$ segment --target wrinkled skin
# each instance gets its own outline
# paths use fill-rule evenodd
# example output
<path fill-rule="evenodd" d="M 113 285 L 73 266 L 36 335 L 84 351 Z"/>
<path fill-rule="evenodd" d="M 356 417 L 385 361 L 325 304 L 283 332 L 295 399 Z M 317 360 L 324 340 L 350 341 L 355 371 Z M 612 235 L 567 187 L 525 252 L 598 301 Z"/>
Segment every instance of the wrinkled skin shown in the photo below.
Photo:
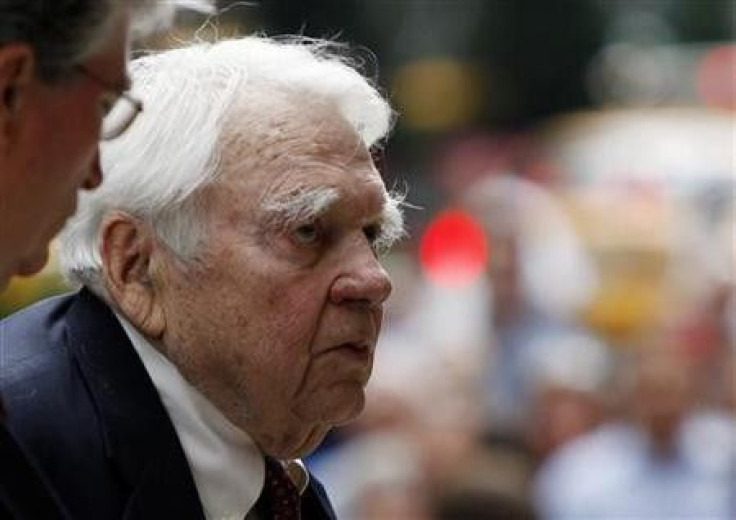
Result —
<path fill-rule="evenodd" d="M 187 378 L 233 422 L 249 433 L 266 453 L 281 458 L 292 458 L 312 451 L 332 426 L 353 419 L 364 407 L 364 388 L 371 373 L 374 351 L 382 319 L 382 306 L 392 287 L 372 248 L 372 239 L 386 203 L 386 190 L 368 152 L 351 128 L 328 107 L 295 108 L 293 112 L 274 117 L 268 150 L 254 154 L 253 147 L 232 135 L 224 159 L 223 179 L 205 189 L 202 200 L 209 217 L 206 238 L 197 261 L 185 265 L 169 253 L 162 253 L 156 268 L 155 285 L 160 292 L 158 303 L 165 323 L 159 346 Z M 318 220 L 277 224 L 263 208 L 271 201 L 317 187 L 333 188 L 339 197 Z"/>

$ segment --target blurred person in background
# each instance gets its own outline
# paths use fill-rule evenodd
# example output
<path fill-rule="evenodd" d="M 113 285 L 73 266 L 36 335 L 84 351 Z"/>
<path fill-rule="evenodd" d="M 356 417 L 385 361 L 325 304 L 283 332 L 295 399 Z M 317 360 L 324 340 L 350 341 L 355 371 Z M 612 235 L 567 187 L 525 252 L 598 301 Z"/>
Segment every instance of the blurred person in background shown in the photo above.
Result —
<path fill-rule="evenodd" d="M 545 355 L 537 357 L 529 368 L 532 394 L 529 413 L 524 438 L 538 462 L 544 461 L 547 457 L 564 446 L 597 427 L 610 413 L 610 400 L 607 395 L 614 370 L 615 356 L 607 345 L 591 334 L 579 332 L 556 335 L 550 338 L 536 338 L 544 344 L 535 347 L 544 351 Z"/>
<path fill-rule="evenodd" d="M 48 243 L 75 209 L 78 190 L 95 188 L 102 180 L 98 155 L 99 138 L 113 138 L 122 133 L 141 107 L 126 93 L 130 82 L 126 69 L 131 29 L 139 36 L 168 25 L 173 15 L 177 2 L 162 4 L 156 1 L 2 0 L 0 4 L 0 291 L 14 274 L 28 275 L 39 271 L 46 262 Z M 0 424 L 0 516 L 14 518 L 58 518 L 63 514 L 42 481 L 4 427 Z M 102 117 L 115 110 L 120 119 L 102 127 Z M 4 337 L 0 342 L 0 359 L 10 346 Z M 207 2 L 189 2 L 191 6 L 208 7 Z"/>
<path fill-rule="evenodd" d="M 331 428 L 360 414 L 382 318 L 382 305 L 392 286 L 376 255 L 403 233 L 399 200 L 387 192 L 368 150 L 389 132 L 392 110 L 376 89 L 337 53 L 337 45 L 318 41 L 276 41 L 253 37 L 185 47 L 135 60 L 130 71 L 145 109 L 123 137 L 102 147 L 106 183 L 80 199 L 80 209 L 62 234 L 61 262 L 66 275 L 85 286 L 80 292 L 46 300 L 0 323 L 7 346 L 1 383 L 10 413 L 9 426 L 28 446 L 75 518 L 299 518 L 333 518 L 332 508 L 319 482 L 307 473 L 297 458 L 312 452 Z"/>
<path fill-rule="evenodd" d="M 470 489 L 466 490 L 454 490 L 439 497 L 435 509 L 435 520 L 505 520 L 509 519 L 518 520 L 537 520 L 537 516 L 531 504 L 526 500 L 499 494 L 493 491 Z"/>
<path fill-rule="evenodd" d="M 524 436 L 535 393 L 535 373 L 530 367 L 539 367 L 550 356 L 554 357 L 556 347 L 571 338 L 588 334 L 576 316 L 593 295 L 598 283 L 597 270 L 558 198 L 544 185 L 510 173 L 490 172 L 467 187 L 462 197 L 463 206 L 484 226 L 490 245 L 488 307 L 491 325 L 490 337 L 486 341 L 487 356 L 483 398 L 488 415 L 488 429 L 501 436 Z"/>
<path fill-rule="evenodd" d="M 594 431 L 562 447 L 545 462 L 537 475 L 536 502 L 544 518 L 555 520 L 585 518 L 609 519 L 628 518 L 704 518 L 723 520 L 732 519 L 736 484 L 733 473 L 736 460 L 736 424 L 731 416 L 700 405 L 694 364 L 681 348 L 670 343 L 649 345 L 636 353 L 634 366 L 625 368 L 626 392 L 622 418 L 613 418 Z"/>
<path fill-rule="evenodd" d="M 391 518 L 405 518 L 415 520 L 432 520 L 429 483 L 422 464 L 421 439 L 420 435 L 409 435 L 396 424 L 365 424 L 365 420 L 371 421 L 370 415 L 375 413 L 370 404 L 359 421 L 350 425 L 350 432 L 338 446 L 334 447 L 328 455 L 323 454 L 315 460 L 310 460 L 310 466 L 322 478 L 326 488 L 335 496 L 335 510 L 338 518 L 346 520 L 379 520 Z"/>

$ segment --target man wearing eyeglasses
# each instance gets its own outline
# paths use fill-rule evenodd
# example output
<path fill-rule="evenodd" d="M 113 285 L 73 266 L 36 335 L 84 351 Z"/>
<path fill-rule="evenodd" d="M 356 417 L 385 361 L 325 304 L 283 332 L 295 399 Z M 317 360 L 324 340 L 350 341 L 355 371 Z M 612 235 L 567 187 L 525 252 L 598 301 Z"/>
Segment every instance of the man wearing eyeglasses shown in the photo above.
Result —
<path fill-rule="evenodd" d="M 146 32 L 166 25 L 173 15 L 177 2 L 159 2 L 155 0 L 0 0 L 0 291 L 13 274 L 29 275 L 39 271 L 45 264 L 49 242 L 76 208 L 78 190 L 96 188 L 102 180 L 99 162 L 98 143 L 100 139 L 113 139 L 126 130 L 142 107 L 126 93 L 130 83 L 126 68 L 132 26 Z M 64 517 L 44 483 L 0 421 L 0 519 L 51 519 Z M 0 337 L 0 371 L 6 345 Z M 210 3 L 189 0 L 188 4 L 206 8 Z"/>
<path fill-rule="evenodd" d="M 130 110 L 129 101 L 123 94 L 129 85 L 126 68 L 131 17 L 147 3 L 153 5 L 155 1 L 142 2 L 107 0 L 0 0 L 0 289 L 13 274 L 28 275 L 39 271 L 46 262 L 48 243 L 75 209 L 78 190 L 95 188 L 102 180 L 98 155 L 99 137 L 113 138 L 125 128 L 101 126 L 102 119 L 109 111 Z"/>

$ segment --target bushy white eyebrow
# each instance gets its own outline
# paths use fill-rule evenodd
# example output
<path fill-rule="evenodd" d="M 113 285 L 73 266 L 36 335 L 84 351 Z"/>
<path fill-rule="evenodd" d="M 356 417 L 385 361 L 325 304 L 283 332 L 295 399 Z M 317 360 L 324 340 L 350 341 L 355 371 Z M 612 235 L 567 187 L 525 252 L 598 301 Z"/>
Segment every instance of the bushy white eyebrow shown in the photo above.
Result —
<path fill-rule="evenodd" d="M 296 222 L 307 222 L 315 220 L 328 211 L 331 206 L 339 197 L 337 190 L 333 188 L 320 187 L 302 188 L 263 203 L 263 210 L 267 213 L 270 223 L 281 228 L 285 227 Z"/>
<path fill-rule="evenodd" d="M 306 222 L 311 222 L 324 215 L 339 198 L 338 192 L 335 188 L 321 187 L 299 189 L 277 198 L 263 203 L 263 209 L 267 214 L 269 224 L 280 229 L 285 228 L 295 223 Z M 402 207 L 406 195 L 399 192 L 391 192 L 386 194 L 383 210 L 374 223 L 378 227 L 372 246 L 379 253 L 383 253 L 389 250 L 392 244 L 406 236 Z"/>
<path fill-rule="evenodd" d="M 392 247 L 395 242 L 402 239 L 406 236 L 406 232 L 402 208 L 406 195 L 407 194 L 394 191 L 388 193 L 386 199 L 384 206 L 383 211 L 378 223 L 380 227 L 378 234 L 374 241 L 374 248 L 380 255 L 386 252 Z"/>

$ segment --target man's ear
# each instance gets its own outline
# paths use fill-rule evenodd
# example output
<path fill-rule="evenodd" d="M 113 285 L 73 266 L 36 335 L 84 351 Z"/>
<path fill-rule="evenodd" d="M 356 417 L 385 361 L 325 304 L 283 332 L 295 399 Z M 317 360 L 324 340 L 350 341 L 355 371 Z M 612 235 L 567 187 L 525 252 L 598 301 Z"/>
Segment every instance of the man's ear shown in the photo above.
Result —
<path fill-rule="evenodd" d="M 165 315 L 158 286 L 155 282 L 155 277 L 153 255 L 157 252 L 155 234 L 148 224 L 132 216 L 122 212 L 114 212 L 105 216 L 101 228 L 103 270 L 108 294 L 128 320 L 146 336 L 153 339 L 160 339 L 165 329 Z"/>
<path fill-rule="evenodd" d="M 0 46 L 0 137 L 5 140 L 12 137 L 13 123 L 17 120 L 17 116 L 22 106 L 27 91 L 27 87 L 34 79 L 36 66 L 33 49 L 28 45 L 21 43 L 11 43 Z"/>

